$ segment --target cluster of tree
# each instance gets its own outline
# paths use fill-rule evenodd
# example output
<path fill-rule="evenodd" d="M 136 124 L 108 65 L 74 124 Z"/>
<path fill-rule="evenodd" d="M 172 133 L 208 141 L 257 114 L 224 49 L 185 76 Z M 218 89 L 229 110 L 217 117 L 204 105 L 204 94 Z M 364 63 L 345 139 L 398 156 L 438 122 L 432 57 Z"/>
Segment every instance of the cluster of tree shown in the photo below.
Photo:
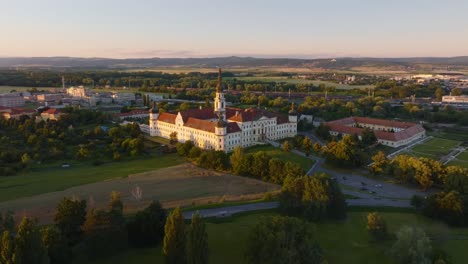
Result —
<path fill-rule="evenodd" d="M 143 142 L 138 124 L 130 124 L 123 126 L 114 127 L 108 130 L 102 124 L 107 118 L 105 114 L 95 111 L 66 108 L 59 121 L 44 121 L 38 122 L 25 116 L 17 120 L 13 119 L 5 120 L 0 118 L 0 175 L 13 175 L 29 166 L 33 162 L 42 162 L 73 159 L 98 161 L 104 158 L 118 160 L 123 155 L 137 156 L 143 152 Z M 93 124 L 100 124 L 93 128 L 88 128 Z"/>
<path fill-rule="evenodd" d="M 195 146 L 192 141 L 187 141 L 183 143 L 178 143 L 176 147 L 179 155 L 187 157 L 193 161 L 198 165 L 205 168 L 219 170 L 228 170 L 235 174 L 251 177 L 278 184 L 282 184 L 287 177 L 295 177 L 299 175 L 304 175 L 304 171 L 300 165 L 296 163 L 273 158 L 263 151 L 259 151 L 252 154 L 246 154 L 243 148 L 239 147 L 236 147 L 230 156 L 222 151 L 207 150 L 203 150 Z"/>
<path fill-rule="evenodd" d="M 292 178 L 304 175 L 304 171 L 299 164 L 289 161 L 284 161 L 277 158 L 273 158 L 263 151 L 259 151 L 252 154 L 245 154 L 243 149 L 240 147 L 236 147 L 230 157 L 231 170 L 235 174 L 247 176 L 282 185 L 286 178 L 290 177 Z"/>
<path fill-rule="evenodd" d="M 177 153 L 181 156 L 187 157 L 193 161 L 197 165 L 204 168 L 218 170 L 222 171 L 228 169 L 229 169 L 228 159 L 228 155 L 222 151 L 208 150 L 203 150 L 195 146 L 193 142 L 189 140 L 183 143 L 177 143 L 176 147 L 177 149 Z"/>
<path fill-rule="evenodd" d="M 285 181 L 282 188 L 280 196 L 280 209 L 284 214 L 301 216 L 308 220 L 317 221 L 328 218 L 335 219 L 342 219 L 346 217 L 346 203 L 345 198 L 337 182 L 325 174 L 315 174 L 314 176 L 288 177 Z"/>
<path fill-rule="evenodd" d="M 464 226 L 468 225 L 468 169 L 455 166 L 446 166 L 438 161 L 426 158 L 420 158 L 404 155 L 400 155 L 390 160 L 380 151 L 372 158 L 374 162 L 369 168 L 371 173 L 378 174 L 391 175 L 400 182 L 405 183 L 412 183 L 419 184 L 425 191 L 432 186 L 436 186 L 444 190 L 424 198 L 417 196 L 412 199 L 412 203 L 416 208 L 420 209 L 423 214 L 429 217 L 440 219 L 452 225 L 460 226 Z"/>
<path fill-rule="evenodd" d="M 264 218 L 251 229 L 247 242 L 246 261 L 251 264 L 262 263 L 280 264 L 285 263 L 292 263 L 315 264 L 324 263 L 323 253 L 321 247 L 316 241 L 309 225 L 304 221 L 293 217 L 281 216 L 276 216 Z"/>
<path fill-rule="evenodd" d="M 399 155 L 390 160 L 386 156 L 383 152 L 379 152 L 372 157 L 373 163 L 369 168 L 370 172 L 376 175 L 388 175 L 393 177 L 401 183 L 411 183 L 418 184 L 425 190 L 434 185 L 447 190 L 455 190 L 462 193 L 468 190 L 468 169 L 463 168 L 456 166 L 445 166 L 439 161 L 422 157 L 420 158 L 407 155 Z"/>
<path fill-rule="evenodd" d="M 284 140 L 282 145 L 282 149 L 287 152 L 288 152 L 293 148 L 294 148 L 303 152 L 307 155 L 307 156 L 311 154 L 314 149 L 314 145 L 312 141 L 309 137 L 301 135 L 297 135 L 293 137 L 294 138 Z"/>
<path fill-rule="evenodd" d="M 443 250 L 433 247 L 431 240 L 422 229 L 407 226 L 403 226 L 396 232 L 395 236 L 391 236 L 388 231 L 386 222 L 380 214 L 376 212 L 372 212 L 367 215 L 367 227 L 366 227 L 372 242 L 379 242 L 389 240 L 395 240 L 395 241 L 387 253 L 398 263 L 404 264 L 411 263 L 451 263 L 451 259 Z"/>
<path fill-rule="evenodd" d="M 333 164 L 343 166 L 352 166 L 356 167 L 362 165 L 368 158 L 366 150 L 368 146 L 372 145 L 376 142 L 376 138 L 373 132 L 369 130 L 367 130 L 371 132 L 365 133 L 366 129 L 362 134 L 361 139 L 356 135 L 351 136 L 346 134 L 341 140 L 337 141 L 334 140 L 329 142 L 324 146 L 314 145 L 314 149 L 317 149 L 325 158 L 327 162 Z"/>
<path fill-rule="evenodd" d="M 402 103 L 402 105 L 394 106 L 388 101 L 389 96 L 378 96 L 374 97 L 366 96 L 353 101 L 336 99 L 328 100 L 322 97 L 314 97 L 310 96 L 305 98 L 304 102 L 298 106 L 298 111 L 302 113 L 320 117 L 326 120 L 334 120 L 351 116 L 365 116 L 379 118 L 393 118 L 423 120 L 430 122 L 455 123 L 462 125 L 468 125 L 468 111 L 456 111 L 452 106 L 446 106 L 442 108 L 435 106 L 428 108 L 423 108 L 419 105 L 411 103 Z"/>

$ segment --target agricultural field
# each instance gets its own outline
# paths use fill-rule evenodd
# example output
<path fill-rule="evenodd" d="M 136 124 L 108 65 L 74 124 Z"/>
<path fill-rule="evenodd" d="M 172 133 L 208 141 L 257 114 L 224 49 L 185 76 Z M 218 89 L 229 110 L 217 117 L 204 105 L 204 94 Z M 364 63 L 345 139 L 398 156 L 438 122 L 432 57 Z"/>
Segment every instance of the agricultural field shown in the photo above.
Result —
<path fill-rule="evenodd" d="M 154 200 L 160 200 L 165 207 L 188 206 L 229 201 L 252 200 L 262 198 L 264 193 L 279 190 L 280 186 L 245 177 L 236 176 L 202 169 L 188 163 L 170 167 L 170 159 L 158 161 L 152 160 L 156 165 L 146 164 L 147 168 L 133 168 L 136 164 L 128 163 L 124 166 L 116 167 L 116 165 L 108 168 L 114 173 L 106 173 L 108 180 L 101 178 L 99 182 L 77 186 L 60 191 L 47 193 L 6 202 L 0 203 L 0 211 L 14 210 L 21 215 L 25 214 L 39 218 L 42 223 L 50 223 L 55 212 L 55 207 L 63 197 L 75 197 L 87 200 L 90 207 L 102 208 L 107 206 L 110 193 L 115 190 L 121 193 L 125 213 L 132 213 L 145 207 Z M 90 171 L 81 171 L 81 176 L 86 178 L 90 174 L 99 175 Z M 41 183 L 35 182 L 39 186 L 48 185 L 48 180 Z M 133 172 L 143 169 L 147 172 L 133 174 Z M 168 167 L 159 169 L 154 170 L 155 167 Z M 59 175 L 66 178 L 71 175 Z M 175 163 L 181 161 L 177 159 Z M 53 184 L 54 180 L 49 182 Z"/>
<path fill-rule="evenodd" d="M 420 144 L 415 145 L 414 147 L 403 153 L 410 155 L 418 157 L 424 157 L 439 160 L 444 156 L 448 154 L 455 148 L 462 143 L 459 141 L 434 137 L 427 140 Z"/>
<path fill-rule="evenodd" d="M 143 172 L 176 165 L 183 163 L 184 159 L 175 154 L 170 154 L 154 157 L 144 157 L 132 160 L 116 162 L 105 163 L 99 166 L 94 166 L 90 163 L 84 162 L 69 162 L 70 168 L 62 168 L 61 163 L 56 163 L 33 166 L 28 172 L 24 172 L 16 176 L 0 177 L 0 202 L 2 202 L 45 193 L 62 191 L 75 186 L 86 184 L 117 178 L 124 178 L 132 174 Z"/>
<path fill-rule="evenodd" d="M 32 89 L 32 87 L 14 86 L 0 86 L 0 94 L 3 93 L 9 93 L 13 90 L 15 90 L 18 92 L 25 92 L 28 90 Z M 52 90 L 57 89 L 59 88 L 49 87 L 35 87 L 39 90 Z"/>
<path fill-rule="evenodd" d="M 461 153 L 453 160 L 448 163 L 448 165 L 453 165 L 463 167 L 468 169 L 468 150 L 465 150 L 465 151 Z"/>
<path fill-rule="evenodd" d="M 334 264 L 347 263 L 351 264 L 358 263 L 394 263 L 387 254 L 387 250 L 391 247 L 394 241 L 379 242 L 371 242 L 366 230 L 366 216 L 370 211 L 363 211 L 352 211 L 348 213 L 348 218 L 344 221 L 328 221 L 310 225 L 318 242 L 324 251 L 327 263 Z M 271 212 L 258 212 L 238 215 L 224 220 L 208 220 L 207 227 L 210 251 L 210 263 L 221 263 L 232 264 L 243 263 L 245 247 L 249 231 L 262 217 L 277 214 Z M 389 232 L 394 233 L 403 225 L 421 227 L 431 238 L 434 246 L 446 250 L 452 258 L 452 263 L 464 263 L 468 255 L 466 248 L 468 240 L 468 228 L 451 228 L 440 222 L 434 221 L 419 215 L 409 212 L 388 211 L 380 213 L 387 222 Z M 163 263 L 163 258 L 161 254 L 161 246 L 154 248 L 128 250 L 104 260 L 90 262 L 94 264 L 145 263 Z"/>
<path fill-rule="evenodd" d="M 304 171 L 308 171 L 313 165 L 315 161 L 306 157 L 290 152 L 286 152 L 279 148 L 274 147 L 270 145 L 265 145 L 263 146 L 259 146 L 251 147 L 246 149 L 246 154 L 253 154 L 259 151 L 263 151 L 265 152 L 273 158 L 277 158 L 282 160 L 285 161 L 287 160 L 300 164 Z"/>
<path fill-rule="evenodd" d="M 373 85 L 351 85 L 334 83 L 334 82 L 315 80 L 311 80 L 294 78 L 280 77 L 267 77 L 258 76 L 254 77 L 232 77 L 241 81 L 249 81 L 272 82 L 277 82 L 281 83 L 282 82 L 292 84 L 311 84 L 318 87 L 321 83 L 327 86 L 333 86 L 339 89 L 347 90 L 350 89 L 366 89 L 374 87 Z M 233 79 L 231 78 L 225 78 L 228 79 Z"/>

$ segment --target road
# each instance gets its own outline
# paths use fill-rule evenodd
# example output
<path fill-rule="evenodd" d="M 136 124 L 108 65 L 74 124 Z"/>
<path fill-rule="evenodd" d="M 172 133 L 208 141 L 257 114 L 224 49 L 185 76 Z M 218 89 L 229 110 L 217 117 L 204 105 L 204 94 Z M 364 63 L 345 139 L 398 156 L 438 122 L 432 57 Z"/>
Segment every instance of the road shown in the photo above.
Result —
<path fill-rule="evenodd" d="M 342 172 L 325 168 L 323 165 L 325 161 L 323 158 L 311 155 L 307 156 L 302 152 L 296 150 L 292 150 L 296 154 L 301 155 L 309 158 L 315 160 L 315 163 L 307 173 L 310 176 L 318 172 L 322 172 L 326 173 L 337 180 L 342 186 L 343 193 L 359 198 L 357 199 L 348 199 L 348 205 L 371 206 L 407 207 L 410 207 L 410 198 L 415 195 L 426 196 L 430 193 L 413 188 L 410 188 L 400 185 L 390 183 L 362 176 L 363 172 L 361 169 L 355 169 L 349 172 Z M 279 147 L 281 146 L 277 143 L 273 145 Z"/>

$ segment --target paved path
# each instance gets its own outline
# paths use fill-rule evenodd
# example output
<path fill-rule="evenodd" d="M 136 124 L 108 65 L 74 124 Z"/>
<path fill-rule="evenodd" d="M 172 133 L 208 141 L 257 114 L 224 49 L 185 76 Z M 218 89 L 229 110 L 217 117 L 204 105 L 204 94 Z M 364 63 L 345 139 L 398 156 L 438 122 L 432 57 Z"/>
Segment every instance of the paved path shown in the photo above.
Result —
<path fill-rule="evenodd" d="M 243 205 L 223 207 L 219 208 L 204 209 L 198 210 L 202 217 L 225 217 L 230 216 L 237 213 L 253 211 L 264 210 L 276 208 L 279 206 L 279 202 L 263 202 L 259 203 L 255 203 Z M 197 211 L 189 211 L 183 213 L 185 219 L 191 219 L 193 213 Z"/>
<path fill-rule="evenodd" d="M 447 155 L 441 158 L 441 162 L 442 162 L 444 166 L 454 159 L 459 155 L 465 151 L 467 149 L 464 147 L 460 146 L 454 149 Z"/>

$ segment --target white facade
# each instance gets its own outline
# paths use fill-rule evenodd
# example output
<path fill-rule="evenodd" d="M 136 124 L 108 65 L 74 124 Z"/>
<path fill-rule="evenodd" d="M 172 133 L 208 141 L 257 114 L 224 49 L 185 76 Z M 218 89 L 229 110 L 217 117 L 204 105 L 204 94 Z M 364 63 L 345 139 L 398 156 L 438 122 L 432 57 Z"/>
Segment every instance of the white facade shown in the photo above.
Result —
<path fill-rule="evenodd" d="M 218 79 L 218 83 L 214 105 L 214 109 L 199 109 L 191 110 L 175 113 L 160 113 L 154 108 L 150 110 L 149 130 L 151 136 L 157 136 L 165 138 L 170 138 L 171 133 L 176 132 L 178 142 L 184 142 L 188 140 L 193 141 L 195 145 L 203 149 L 208 149 L 232 152 L 236 146 L 246 147 L 255 145 L 266 140 L 276 140 L 289 137 L 294 137 L 297 133 L 297 112 L 291 111 L 288 117 L 275 114 L 264 110 L 252 108 L 248 109 L 226 108 L 226 104 L 224 94 L 221 89 L 221 72 Z"/>

